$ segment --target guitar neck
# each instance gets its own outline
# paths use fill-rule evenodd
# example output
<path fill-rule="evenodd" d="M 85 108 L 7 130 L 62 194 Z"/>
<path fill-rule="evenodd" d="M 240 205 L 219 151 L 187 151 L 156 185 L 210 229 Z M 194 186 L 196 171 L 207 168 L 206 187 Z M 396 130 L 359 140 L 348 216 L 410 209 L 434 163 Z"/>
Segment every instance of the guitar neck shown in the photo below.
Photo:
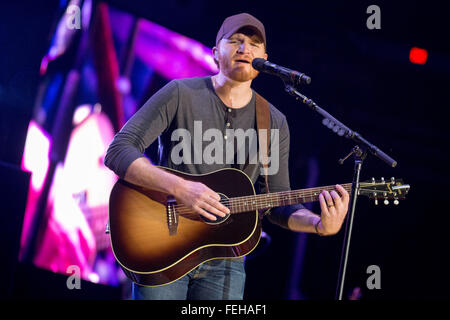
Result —
<path fill-rule="evenodd" d="M 324 190 L 330 191 L 335 190 L 335 185 L 331 186 L 325 186 L 317 188 L 312 188 L 295 190 L 255 195 L 230 198 L 227 202 L 231 213 L 237 213 L 262 209 L 266 209 L 283 206 L 318 201 L 320 193 Z M 343 188 L 350 192 L 352 185 L 352 183 L 342 184 Z"/>

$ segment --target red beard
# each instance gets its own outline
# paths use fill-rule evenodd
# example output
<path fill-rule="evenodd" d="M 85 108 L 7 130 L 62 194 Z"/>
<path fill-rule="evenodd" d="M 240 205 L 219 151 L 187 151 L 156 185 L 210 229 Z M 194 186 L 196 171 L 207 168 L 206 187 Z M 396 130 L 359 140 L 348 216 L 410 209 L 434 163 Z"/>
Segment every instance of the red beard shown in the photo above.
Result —
<path fill-rule="evenodd" d="M 230 61 L 229 59 L 224 59 L 223 57 L 219 57 L 219 68 L 223 73 L 225 75 L 231 79 L 236 81 L 243 82 L 253 80 L 257 76 L 259 72 L 252 67 L 250 63 L 244 64 L 238 63 L 234 61 Z"/>

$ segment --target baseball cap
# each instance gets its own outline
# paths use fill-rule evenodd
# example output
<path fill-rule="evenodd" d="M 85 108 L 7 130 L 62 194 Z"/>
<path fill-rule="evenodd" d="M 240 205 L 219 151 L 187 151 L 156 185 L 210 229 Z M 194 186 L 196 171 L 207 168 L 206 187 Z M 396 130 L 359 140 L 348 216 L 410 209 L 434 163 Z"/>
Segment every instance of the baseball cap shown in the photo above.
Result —
<path fill-rule="evenodd" d="M 228 38 L 242 27 L 251 27 L 257 31 L 260 35 L 263 40 L 265 47 L 266 45 L 266 38 L 264 25 L 258 19 L 247 13 L 241 13 L 226 18 L 223 23 L 218 32 L 216 38 L 216 46 L 222 38 Z"/>

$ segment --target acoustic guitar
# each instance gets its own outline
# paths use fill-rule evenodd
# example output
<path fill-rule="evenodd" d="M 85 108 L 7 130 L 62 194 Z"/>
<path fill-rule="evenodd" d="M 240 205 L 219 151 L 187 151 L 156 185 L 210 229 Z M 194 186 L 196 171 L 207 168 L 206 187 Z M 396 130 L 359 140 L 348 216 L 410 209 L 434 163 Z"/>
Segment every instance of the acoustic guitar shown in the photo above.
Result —
<path fill-rule="evenodd" d="M 321 190 L 333 190 L 334 186 L 295 190 L 263 194 L 256 194 L 251 179 L 243 172 L 237 169 L 227 168 L 205 174 L 193 175 L 166 168 L 162 168 L 185 179 L 203 183 L 221 196 L 221 203 L 230 208 L 230 213 L 222 218 L 217 216 L 217 220 L 213 221 L 196 214 L 193 210 L 176 201 L 171 195 L 137 186 L 122 180 L 118 180 L 111 191 L 109 207 L 109 228 L 112 249 L 116 259 L 128 277 L 139 285 L 156 286 L 167 284 L 180 278 L 205 261 L 223 258 L 237 258 L 249 254 L 257 245 L 260 240 L 262 215 L 261 211 L 280 206 L 317 201 Z M 361 182 L 358 194 L 368 196 L 378 201 L 378 199 L 393 199 L 395 204 L 406 196 L 410 186 L 397 179 Z M 349 192 L 353 184 L 349 183 L 341 185 Z"/>

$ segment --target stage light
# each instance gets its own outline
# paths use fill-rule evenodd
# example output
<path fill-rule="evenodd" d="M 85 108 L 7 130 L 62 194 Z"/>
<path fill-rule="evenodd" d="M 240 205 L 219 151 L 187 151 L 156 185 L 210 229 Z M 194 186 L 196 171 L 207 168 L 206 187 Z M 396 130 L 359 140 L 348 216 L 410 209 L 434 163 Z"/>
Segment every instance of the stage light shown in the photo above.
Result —
<path fill-rule="evenodd" d="M 22 169 L 28 171 L 32 172 L 31 184 L 35 191 L 40 191 L 47 173 L 49 165 L 49 153 L 51 144 L 51 140 L 48 134 L 44 132 L 36 122 L 32 120 L 29 125 L 22 161 Z"/>
<path fill-rule="evenodd" d="M 425 64 L 427 60 L 428 54 L 427 50 L 421 48 L 413 47 L 410 51 L 409 58 L 410 62 L 416 64 L 424 65 Z"/>

